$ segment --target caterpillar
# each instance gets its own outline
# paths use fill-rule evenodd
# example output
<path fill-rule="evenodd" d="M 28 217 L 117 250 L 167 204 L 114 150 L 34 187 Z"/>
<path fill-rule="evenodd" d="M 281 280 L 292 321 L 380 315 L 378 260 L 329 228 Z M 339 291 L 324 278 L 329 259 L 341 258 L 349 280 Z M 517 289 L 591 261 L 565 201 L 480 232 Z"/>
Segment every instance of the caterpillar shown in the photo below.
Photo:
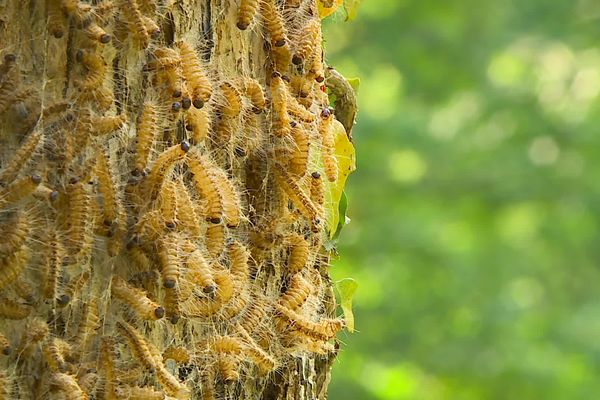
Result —
<path fill-rule="evenodd" d="M 265 108 L 266 104 L 265 94 L 262 87 L 258 81 L 254 79 L 250 78 L 243 78 L 242 85 L 245 95 L 249 98 L 252 105 L 252 111 L 256 114 L 262 113 Z"/>
<path fill-rule="evenodd" d="M 65 20 L 60 7 L 61 0 L 46 0 L 46 6 L 48 22 L 48 30 L 52 36 L 58 39 L 64 37 L 65 27 Z"/>
<path fill-rule="evenodd" d="M 188 141 L 184 141 L 179 144 L 173 145 L 160 154 L 158 158 L 153 163 L 145 184 L 146 192 L 152 200 L 156 199 L 159 190 L 166 176 L 170 173 L 177 162 L 183 159 L 190 148 Z"/>
<path fill-rule="evenodd" d="M 128 323 L 124 321 L 118 321 L 116 324 L 117 332 L 126 339 L 130 350 L 132 354 L 148 372 L 156 371 L 156 361 L 144 336 Z"/>
<path fill-rule="evenodd" d="M 263 23 L 271 39 L 272 46 L 280 47 L 285 45 L 287 41 L 285 28 L 283 19 L 276 5 L 274 0 L 264 0 L 260 2 L 260 9 Z"/>
<path fill-rule="evenodd" d="M 186 130 L 190 132 L 190 143 L 197 145 L 203 142 L 207 136 L 209 132 L 211 123 L 209 115 L 206 108 L 200 109 L 194 108 L 190 108 L 185 114 L 185 126 Z"/>
<path fill-rule="evenodd" d="M 174 181 L 169 179 L 164 182 L 159 194 L 160 211 L 165 222 L 166 229 L 172 230 L 176 228 L 177 224 L 178 205 L 177 198 L 177 187 Z"/>
<path fill-rule="evenodd" d="M 50 238 L 49 244 L 46 248 L 46 252 L 44 256 L 44 276 L 42 288 L 42 293 L 45 299 L 49 299 L 54 298 L 56 293 L 60 274 L 61 276 L 64 254 L 64 250 L 56 232 L 52 232 Z"/>
<path fill-rule="evenodd" d="M 97 384 L 98 380 L 98 376 L 93 370 L 89 370 L 78 377 L 77 380 L 78 384 L 85 393 L 89 393 L 93 392 Z"/>
<path fill-rule="evenodd" d="M 158 134 L 158 114 L 156 105 L 152 102 L 147 101 L 144 104 L 142 113 L 138 120 L 136 135 L 135 154 L 134 160 L 135 168 L 135 175 L 140 175 L 146 168 L 151 150 Z"/>
<path fill-rule="evenodd" d="M 187 154 L 187 164 L 190 170 L 193 174 L 193 178 L 196 185 L 196 189 L 207 202 L 207 215 L 206 219 L 213 224 L 219 224 L 223 215 L 223 202 L 219 192 L 215 175 L 210 173 L 210 170 L 216 168 L 209 159 L 203 156 L 197 151 L 193 151 Z"/>
<path fill-rule="evenodd" d="M 111 282 L 111 294 L 115 297 L 123 302 L 133 309 L 140 317 L 146 320 L 156 320 L 161 319 L 165 313 L 165 309 L 149 299 L 144 291 L 131 286 L 120 277 L 114 276 Z"/>
<path fill-rule="evenodd" d="M 84 184 L 74 177 L 69 183 L 67 187 L 67 193 L 69 200 L 69 232 L 68 230 L 69 247 L 74 247 L 85 242 L 85 238 L 87 234 L 87 222 L 89 217 L 90 203 L 90 197 Z"/>
<path fill-rule="evenodd" d="M 185 276 L 185 280 L 189 283 L 185 287 L 192 285 L 188 289 L 189 293 L 196 286 L 201 289 L 204 294 L 213 294 L 216 290 L 217 286 L 213 278 L 213 271 L 199 249 L 198 249 L 189 254 L 186 265 L 188 269 Z"/>
<path fill-rule="evenodd" d="M 75 84 L 83 91 L 94 91 L 102 85 L 106 77 L 107 70 L 107 66 L 101 55 L 87 50 L 79 49 L 76 54 L 76 60 L 84 65 L 87 73 L 84 79 L 75 80 Z"/>
<path fill-rule="evenodd" d="M 0 350 L 3 355 L 10 355 L 12 348 L 10 343 L 6 336 L 4 334 L 0 333 Z"/>
<path fill-rule="evenodd" d="M 92 135 L 97 136 L 105 135 L 111 133 L 120 129 L 126 124 L 127 120 L 127 116 L 124 112 L 122 114 L 114 116 L 94 117 L 90 119 L 91 133 Z"/>
<path fill-rule="evenodd" d="M 83 29 L 84 34 L 90 39 L 98 42 L 102 44 L 108 44 L 111 40 L 111 36 L 103 29 L 99 25 L 94 22 L 90 22 L 90 23 L 84 25 L 86 25 Z"/>
<path fill-rule="evenodd" d="M 290 279 L 289 285 L 285 293 L 279 298 L 278 303 L 282 306 L 288 308 L 286 309 L 295 310 L 301 308 L 308 298 L 312 290 L 311 285 L 302 277 L 300 273 L 295 273 Z"/>
<path fill-rule="evenodd" d="M 51 203 L 55 202 L 58 198 L 59 196 L 59 192 L 55 190 L 53 190 L 42 184 L 40 184 L 35 190 L 32 195 L 36 198 L 42 200 L 50 201 Z"/>
<path fill-rule="evenodd" d="M 288 241 L 290 245 L 288 261 L 286 268 L 286 271 L 290 274 L 296 274 L 304 269 L 308 260 L 310 250 L 308 241 L 301 235 L 297 234 L 294 234 L 289 237 Z"/>
<path fill-rule="evenodd" d="M 96 300 L 92 299 L 92 300 L 83 304 L 80 323 L 79 323 L 76 334 L 73 340 L 73 348 L 80 352 L 84 350 L 93 332 L 100 327 L 100 321 L 98 307 Z"/>
<path fill-rule="evenodd" d="M 159 88 L 167 90 L 168 97 L 177 98 L 182 97 L 182 80 L 181 59 L 179 53 L 173 49 L 165 47 L 159 47 L 153 51 L 154 60 L 147 65 L 152 69 L 156 69 L 155 83 Z"/>
<path fill-rule="evenodd" d="M 335 145 L 335 140 L 332 122 L 334 117 L 331 109 L 325 108 L 321 114 L 321 122 L 319 126 L 319 135 L 320 135 L 323 147 L 322 154 L 324 169 L 328 179 L 331 182 L 335 182 L 338 177 L 338 168 L 337 161 L 334 155 Z"/>
<path fill-rule="evenodd" d="M 258 366 L 259 370 L 263 375 L 275 369 L 276 365 L 275 359 L 259 346 L 252 338 L 244 328 L 238 325 L 236 328 L 243 338 L 243 350 L 246 355 Z"/>
<path fill-rule="evenodd" d="M 129 386 L 122 386 L 118 388 L 116 399 L 117 398 L 121 399 L 136 400 L 165 400 L 165 393 L 161 391 L 158 391 L 151 387 Z"/>
<path fill-rule="evenodd" d="M 42 177 L 37 174 L 32 174 L 32 175 L 21 178 L 15 181 L 0 192 L 0 207 L 7 207 L 18 203 L 29 196 L 33 194 L 42 181 Z"/>
<path fill-rule="evenodd" d="M 21 320 L 26 318 L 30 315 L 31 311 L 31 307 L 22 304 L 10 299 L 6 298 L 0 298 L 0 318 L 8 319 L 13 320 Z"/>
<path fill-rule="evenodd" d="M 288 111 L 287 102 L 289 97 L 285 83 L 278 72 L 274 72 L 272 76 L 271 83 L 272 107 L 275 115 L 277 119 L 273 122 L 273 133 L 278 137 L 286 136 L 290 130 L 290 123 L 291 121 L 288 115 Z"/>
<path fill-rule="evenodd" d="M 300 177 L 304 176 L 307 170 L 309 155 L 309 148 L 310 140 L 308 134 L 301 124 L 293 122 L 291 125 L 291 135 L 294 142 L 294 147 L 289 159 L 288 170 L 291 174 Z"/>
<path fill-rule="evenodd" d="M 180 228 L 193 238 L 200 238 L 202 234 L 202 229 L 199 223 L 200 220 L 197 214 L 191 197 L 182 179 L 178 179 L 175 185 L 175 191 L 177 198 L 177 218 Z"/>
<path fill-rule="evenodd" d="M 287 112 L 292 116 L 298 120 L 303 122 L 310 123 L 314 122 L 316 119 L 315 115 L 305 108 L 295 97 L 291 96 L 288 91 L 288 97 Z"/>
<path fill-rule="evenodd" d="M 205 242 L 206 247 L 210 256 L 216 259 L 221 254 L 224 248 L 225 244 L 225 228 L 223 224 L 214 224 L 209 226 L 206 231 Z"/>
<path fill-rule="evenodd" d="M 180 305 L 180 296 L 181 286 L 178 288 L 166 288 L 164 297 L 163 302 L 167 317 L 172 324 L 176 324 L 180 317 L 181 312 Z"/>
<path fill-rule="evenodd" d="M 324 186 L 321 178 L 321 174 L 317 171 L 311 172 L 310 194 L 310 198 L 315 206 L 317 207 L 318 215 L 321 218 L 323 218 L 324 208 Z"/>
<path fill-rule="evenodd" d="M 82 390 L 74 376 L 64 373 L 60 372 L 56 372 L 51 375 L 49 384 L 51 388 L 59 391 L 63 392 L 67 400 L 81 400 L 88 399 L 87 394 Z"/>
<path fill-rule="evenodd" d="M 301 213 L 303 215 L 312 223 L 316 225 L 320 224 L 318 217 L 318 211 L 308 196 L 292 178 L 288 172 L 282 167 L 275 168 L 275 176 L 280 185 Z"/>
<path fill-rule="evenodd" d="M 35 302 L 34 291 L 30 284 L 25 280 L 21 277 L 13 282 L 13 289 L 17 296 L 24 300 L 26 303 L 31 304 Z"/>
<path fill-rule="evenodd" d="M 298 34 L 297 46 L 292 59 L 293 64 L 297 65 L 301 65 L 307 57 L 313 54 L 316 46 L 316 41 L 319 36 L 319 32 L 321 28 L 320 20 L 317 18 L 311 18 Z"/>
<path fill-rule="evenodd" d="M 289 323 L 289 328 L 294 331 L 296 331 L 308 337 L 323 341 L 326 341 L 332 338 L 345 327 L 345 322 L 341 319 L 328 319 L 324 318 L 317 322 L 313 322 L 308 320 L 304 317 L 294 311 L 287 308 L 277 303 L 275 307 L 277 314 Z"/>
<path fill-rule="evenodd" d="M 63 373 L 67 371 L 67 367 L 65 359 L 69 357 L 71 352 L 71 347 L 68 342 L 56 337 L 51 337 L 46 340 L 42 346 L 42 353 L 47 364 L 52 371 Z"/>
<path fill-rule="evenodd" d="M 224 99 L 224 103 L 221 109 L 223 115 L 227 117 L 232 118 L 236 117 L 240 114 L 242 106 L 242 99 L 241 94 L 237 87 L 235 87 L 233 83 L 229 82 L 222 82 L 219 88 Z"/>
<path fill-rule="evenodd" d="M 116 343 L 115 338 L 108 336 L 103 336 L 100 341 L 99 360 L 99 368 L 102 379 L 102 386 L 101 390 L 104 394 L 104 398 L 118 398 L 116 390 L 117 390 L 116 380 L 115 361 L 118 356 L 116 349 Z"/>
<path fill-rule="evenodd" d="M 20 339 L 16 352 L 20 357 L 30 357 L 33 345 L 34 345 L 44 340 L 50 331 L 48 325 L 42 318 L 33 318 L 28 320 L 27 327 L 23 330 L 23 334 Z"/>
<path fill-rule="evenodd" d="M 217 189 L 222 200 L 223 212 L 223 216 L 226 223 L 227 227 L 232 228 L 237 227 L 240 223 L 242 214 L 242 210 L 240 197 L 232 181 L 228 178 L 226 173 L 222 169 L 214 168 L 210 172 L 214 177 L 217 184 Z"/>
<path fill-rule="evenodd" d="M 230 258 L 230 271 L 236 285 L 238 286 L 247 286 L 249 278 L 248 262 L 249 258 L 249 253 L 244 245 L 237 241 L 233 241 L 227 245 L 229 260 Z"/>
<path fill-rule="evenodd" d="M 98 179 L 99 188 L 103 199 L 103 224 L 107 227 L 111 227 L 116 224 L 123 223 L 123 209 L 119 195 L 119 190 L 114 178 L 112 177 L 115 175 L 111 168 L 109 156 L 102 148 L 99 148 L 96 153 L 96 165 L 95 172 Z"/>
<path fill-rule="evenodd" d="M 126 25 L 128 29 L 133 35 L 134 41 L 138 46 L 140 48 L 144 49 L 148 47 L 149 43 L 149 35 L 146 29 L 142 13 L 140 12 L 137 0 L 120 0 L 119 6 L 123 15 L 126 20 Z"/>
<path fill-rule="evenodd" d="M 206 317 L 214 314 L 221 309 L 221 307 L 229 301 L 233 295 L 234 289 L 233 283 L 230 275 L 227 271 L 221 270 L 216 270 L 213 276 L 215 282 L 217 286 L 217 293 L 214 299 L 206 298 L 199 299 L 193 298 L 185 302 L 186 303 L 181 306 L 187 316 L 191 317 Z"/>
<path fill-rule="evenodd" d="M 61 305 L 65 305 L 73 300 L 78 292 L 80 292 L 83 287 L 86 284 L 90 277 L 90 271 L 85 271 L 72 278 L 68 284 L 65 288 L 63 295 L 59 297 Z"/>
<path fill-rule="evenodd" d="M 157 379 L 159 383 L 164 389 L 167 395 L 171 396 L 178 400 L 186 400 L 190 399 L 191 394 L 189 390 L 186 386 L 181 384 L 176 377 L 171 374 L 164 366 L 162 363 L 159 363 L 156 372 Z"/>
<path fill-rule="evenodd" d="M 170 359 L 174 360 L 177 364 L 187 364 L 191 361 L 191 357 L 186 347 L 182 346 L 169 346 L 163 351 L 162 356 L 163 361 Z"/>
<path fill-rule="evenodd" d="M 170 233 L 162 237 L 159 246 L 159 250 L 158 254 L 161 267 L 161 271 L 163 286 L 168 289 L 171 289 L 175 287 L 179 278 L 180 270 L 178 251 L 179 245 L 178 238 L 174 233 Z"/>
<path fill-rule="evenodd" d="M 312 56 L 310 60 L 310 65 L 308 71 L 307 78 L 315 80 L 319 84 L 324 82 L 325 78 L 325 73 L 323 69 L 323 56 L 322 41 L 323 43 L 322 33 L 321 29 L 318 29 L 316 38 L 314 42 L 314 47 L 312 51 Z"/>
<path fill-rule="evenodd" d="M 4 289 L 17 279 L 23 271 L 29 260 L 31 255 L 30 249 L 23 245 L 17 252 L 12 254 L 8 257 L 0 258 L 0 270 L 3 272 L 0 275 L 0 290 Z"/>
<path fill-rule="evenodd" d="M 274 70 L 280 73 L 284 73 L 287 72 L 291 64 L 292 56 L 290 47 L 287 43 L 280 47 L 271 47 L 271 57 L 273 62 L 273 66 Z"/>
<path fill-rule="evenodd" d="M 259 295 L 255 295 L 248 301 L 249 305 L 240 316 L 238 320 L 239 326 L 247 332 L 252 333 L 267 321 L 271 312 L 271 308 L 270 304 L 265 297 Z"/>
<path fill-rule="evenodd" d="M 143 25 L 144 25 L 146 31 L 152 39 L 157 39 L 160 37 L 161 33 L 160 27 L 158 25 L 153 19 L 145 16 L 142 16 Z"/>
<path fill-rule="evenodd" d="M 238 29 L 243 30 L 247 29 L 254 19 L 257 13 L 259 6 L 259 0 L 241 0 L 238 9 L 238 13 L 236 25 Z"/>
<path fill-rule="evenodd" d="M 176 45 L 181 56 L 183 76 L 191 89 L 192 103 L 196 109 L 201 109 L 208 101 L 212 94 L 213 88 L 211 82 L 203 71 L 202 65 L 194 49 L 187 43 L 183 41 L 178 41 Z"/>
<path fill-rule="evenodd" d="M 0 232 L 2 236 L 2 240 L 0 243 L 0 256 L 7 256 L 15 252 L 22 247 L 30 233 L 31 227 L 31 223 L 27 212 L 20 209 L 11 215 L 0 227 Z"/>

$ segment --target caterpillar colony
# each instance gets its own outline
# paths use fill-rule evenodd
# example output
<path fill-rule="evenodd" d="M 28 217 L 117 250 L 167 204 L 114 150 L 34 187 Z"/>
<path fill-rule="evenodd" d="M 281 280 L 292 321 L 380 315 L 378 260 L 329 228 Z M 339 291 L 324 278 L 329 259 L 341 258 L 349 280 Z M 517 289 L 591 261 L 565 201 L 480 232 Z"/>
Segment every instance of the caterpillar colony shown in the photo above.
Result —
<path fill-rule="evenodd" d="M 323 80 L 322 35 L 316 0 L 41 0 L 0 2 L 0 100 L 0 399 L 325 399 L 329 371 L 340 344 L 336 338 L 345 321 L 337 316 L 328 271 L 328 257 L 321 245 L 326 235 L 322 182 L 338 179 L 329 127 L 332 115 Z"/>

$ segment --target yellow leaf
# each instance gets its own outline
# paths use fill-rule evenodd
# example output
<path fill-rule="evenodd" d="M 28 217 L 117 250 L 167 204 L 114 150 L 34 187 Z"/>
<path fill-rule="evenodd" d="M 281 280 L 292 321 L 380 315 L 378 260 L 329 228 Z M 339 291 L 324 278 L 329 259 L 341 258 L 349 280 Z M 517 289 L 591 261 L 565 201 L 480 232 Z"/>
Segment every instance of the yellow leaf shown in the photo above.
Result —
<path fill-rule="evenodd" d="M 338 292 L 340 296 L 340 305 L 344 314 L 344 318 L 346 323 L 346 326 L 349 332 L 354 332 L 354 328 L 355 322 L 353 313 L 352 306 L 353 297 L 358 287 L 358 283 L 354 279 L 350 278 L 346 278 L 336 283 L 336 287 Z"/>
<path fill-rule="evenodd" d="M 344 5 L 347 15 L 346 21 L 351 21 L 355 19 L 356 17 L 361 0 L 345 0 Z"/>
<path fill-rule="evenodd" d="M 343 0 L 318 0 L 318 5 L 319 15 L 322 19 L 334 13 L 337 9 L 343 2 Z M 325 6 L 327 5 L 331 5 L 329 7 Z"/>
<path fill-rule="evenodd" d="M 346 133 L 344 126 L 338 121 L 334 119 L 331 124 L 330 128 L 333 132 L 335 146 L 334 155 L 337 161 L 339 170 L 338 179 L 334 182 L 326 181 L 327 226 L 329 233 L 329 239 L 333 238 L 338 226 L 340 216 L 339 213 L 339 205 L 345 185 L 347 177 L 356 169 L 355 150 Z"/>

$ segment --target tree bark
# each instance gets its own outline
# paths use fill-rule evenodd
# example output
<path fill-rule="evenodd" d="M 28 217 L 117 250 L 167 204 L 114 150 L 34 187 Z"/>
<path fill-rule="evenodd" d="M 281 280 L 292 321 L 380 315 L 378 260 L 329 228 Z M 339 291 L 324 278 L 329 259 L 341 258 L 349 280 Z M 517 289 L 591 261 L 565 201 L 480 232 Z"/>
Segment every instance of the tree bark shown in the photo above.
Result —
<path fill-rule="evenodd" d="M 0 0 L 0 123 L 0 345 L 3 349 L 0 399 L 118 399 L 122 398 L 267 399 L 325 399 L 331 366 L 337 351 L 335 336 L 344 322 L 335 318 L 335 299 L 328 273 L 328 258 L 321 246 L 326 234 L 322 176 L 328 156 L 327 123 L 332 117 L 323 87 L 320 25 L 315 33 L 308 26 L 319 18 L 314 0 L 261 0 L 247 30 L 238 29 L 239 0 L 118 1 Z M 276 23 L 280 15 L 286 43 L 278 42 Z M 304 43 L 307 53 L 292 65 L 291 55 L 302 53 Z M 212 91 L 210 98 L 195 94 L 195 89 Z M 184 52 L 184 44 L 193 49 L 194 57 Z M 268 99 L 261 106 L 260 92 Z"/>

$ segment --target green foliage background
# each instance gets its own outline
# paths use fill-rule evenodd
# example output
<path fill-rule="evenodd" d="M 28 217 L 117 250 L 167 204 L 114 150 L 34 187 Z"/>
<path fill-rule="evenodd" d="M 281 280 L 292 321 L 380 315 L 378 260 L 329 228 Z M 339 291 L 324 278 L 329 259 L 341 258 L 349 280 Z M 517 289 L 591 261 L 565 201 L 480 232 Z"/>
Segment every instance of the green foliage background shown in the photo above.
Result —
<path fill-rule="evenodd" d="M 343 230 L 339 246 L 341 257 L 332 268 L 334 278 L 356 277 L 360 285 L 355 301 L 357 333 L 341 335 L 345 343 L 334 371 L 330 399 L 546 399 L 594 399 L 600 392 L 600 241 L 600 3 L 593 0 L 476 1 L 364 0 L 355 21 L 345 24 L 341 13 L 326 19 L 327 61 L 348 77 L 361 77 L 358 124 L 354 132 L 359 168 L 347 185 L 352 223 Z"/>

